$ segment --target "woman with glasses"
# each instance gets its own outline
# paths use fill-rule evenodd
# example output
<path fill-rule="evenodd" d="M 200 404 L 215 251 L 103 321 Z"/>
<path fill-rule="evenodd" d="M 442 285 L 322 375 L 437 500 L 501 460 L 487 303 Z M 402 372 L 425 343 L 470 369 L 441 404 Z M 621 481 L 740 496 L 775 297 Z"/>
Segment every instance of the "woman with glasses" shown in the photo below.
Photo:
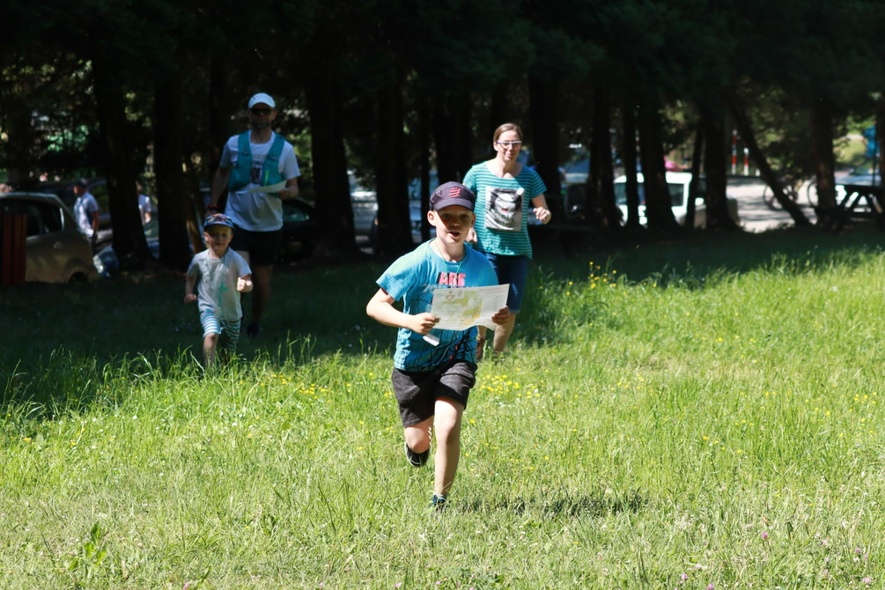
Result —
<path fill-rule="evenodd" d="M 477 198 L 475 209 L 476 221 L 467 239 L 475 243 L 477 249 L 485 253 L 495 269 L 499 284 L 509 284 L 508 306 L 511 313 L 507 322 L 497 327 L 494 333 L 493 350 L 496 357 L 502 354 L 512 333 L 524 294 L 529 262 L 532 257 L 532 248 L 527 228 L 529 214 L 532 210 L 539 223 L 547 224 L 552 217 L 545 198 L 546 187 L 538 173 L 517 161 L 523 142 L 520 126 L 512 123 L 505 123 L 497 128 L 493 135 L 493 148 L 496 154 L 493 159 L 474 165 L 465 176 L 463 184 L 472 190 Z M 480 326 L 477 349 L 477 360 L 482 359 L 487 330 Z"/>

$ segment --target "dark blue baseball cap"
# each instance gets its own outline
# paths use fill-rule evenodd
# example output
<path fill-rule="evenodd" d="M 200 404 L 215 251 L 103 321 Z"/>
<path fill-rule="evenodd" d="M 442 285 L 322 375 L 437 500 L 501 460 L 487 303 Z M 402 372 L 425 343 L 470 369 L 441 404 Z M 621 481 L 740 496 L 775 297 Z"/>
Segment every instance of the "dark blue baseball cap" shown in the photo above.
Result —
<path fill-rule="evenodd" d="M 461 183 L 455 182 L 446 182 L 438 187 L 433 193 L 430 198 L 430 206 L 431 210 L 438 210 L 450 206 L 461 206 L 473 211 L 474 209 L 476 198 L 473 192 Z"/>
<path fill-rule="evenodd" d="M 225 226 L 233 229 L 234 225 L 231 219 L 227 216 L 221 213 L 214 213 L 206 217 L 203 223 L 204 229 L 213 226 Z"/>

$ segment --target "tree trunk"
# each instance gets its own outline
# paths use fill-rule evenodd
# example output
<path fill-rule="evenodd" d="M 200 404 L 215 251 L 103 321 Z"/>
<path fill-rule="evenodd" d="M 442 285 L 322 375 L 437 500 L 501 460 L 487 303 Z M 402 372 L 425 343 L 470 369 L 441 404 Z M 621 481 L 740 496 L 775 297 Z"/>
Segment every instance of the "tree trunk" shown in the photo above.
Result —
<path fill-rule="evenodd" d="M 25 102 L 24 98 L 16 94 L 11 94 L 3 106 L 7 110 L 4 114 L 6 135 L 5 144 L 7 175 L 8 182 L 15 190 L 29 189 L 31 185 L 38 181 L 31 152 L 35 133 L 32 117 L 33 109 Z"/>
<path fill-rule="evenodd" d="M 776 199 L 789 214 L 797 226 L 809 226 L 810 222 L 801 210 L 797 203 L 786 197 L 783 187 L 777 175 L 770 165 L 756 142 L 750 122 L 734 90 L 726 92 L 725 99 L 734 118 L 738 130 L 748 149 L 750 156 L 754 160 L 762 178 L 772 190 Z"/>
<path fill-rule="evenodd" d="M 456 165 L 455 176 L 449 180 L 462 181 L 467 172 L 474 163 L 474 158 L 471 148 L 475 139 L 474 132 L 471 122 L 472 100 L 469 92 L 464 92 L 458 95 L 457 107 L 456 111 L 457 115 L 454 128 L 455 132 L 454 159 Z M 491 145 L 491 139 L 489 135 L 487 145 Z"/>
<path fill-rule="evenodd" d="M 724 115 L 717 110 L 705 109 L 703 117 L 704 124 L 705 148 L 704 167 L 706 175 L 706 229 L 734 229 L 738 227 L 729 214 L 727 198 L 727 184 L 726 155 L 727 135 Z"/>
<path fill-rule="evenodd" d="M 603 163 L 600 153 L 600 146 L 607 143 L 608 129 L 604 129 L 599 125 L 600 95 L 599 91 L 594 91 L 593 96 L 591 118 L 591 129 L 588 154 L 589 159 L 587 179 L 585 185 L 585 196 L 587 224 L 597 229 L 604 228 L 606 224 L 606 217 L 601 200 L 601 195 L 598 189 L 598 181 Z"/>
<path fill-rule="evenodd" d="M 230 107 L 223 102 L 222 97 L 226 96 L 226 78 L 227 70 L 224 56 L 213 53 L 210 57 L 209 72 L 209 85 L 207 101 L 208 107 L 207 112 L 209 128 L 208 132 L 209 138 L 206 155 L 208 164 L 207 171 L 208 175 L 205 181 L 211 186 L 214 173 L 220 161 L 222 150 L 225 143 L 234 131 L 231 127 L 229 121 Z M 219 204 L 219 210 L 223 210 L 224 203 Z M 226 197 L 226 190 L 222 197 Z"/>
<path fill-rule="evenodd" d="M 458 168 L 455 142 L 452 131 L 456 118 L 452 112 L 451 100 L 444 96 L 434 99 L 432 123 L 434 142 L 436 149 L 437 170 L 440 183 L 456 180 L 462 180 L 463 176 L 458 177 Z"/>
<path fill-rule="evenodd" d="M 514 91 L 513 85 L 507 80 L 503 80 L 497 84 L 491 93 L 488 116 L 485 127 L 479 130 L 479 139 L 486 139 L 490 142 L 496 128 L 503 123 L 512 121 L 515 117 L 513 113 L 513 106 L 510 99 Z"/>
<path fill-rule="evenodd" d="M 600 86 L 594 90 L 592 128 L 589 154 L 590 160 L 586 194 L 591 205 L 590 222 L 600 230 L 620 226 L 620 211 L 615 204 L 613 181 L 613 165 L 611 153 L 611 107 L 608 89 Z"/>
<path fill-rule="evenodd" d="M 605 94 L 605 107 L 601 124 L 605 130 L 605 149 L 600 150 L 600 157 L 603 162 L 601 173 L 597 182 L 597 189 L 601 203 L 607 219 L 606 228 L 620 228 L 621 212 L 616 203 L 614 189 L 614 162 L 611 133 L 612 119 L 611 121 L 612 107 L 610 93 L 606 89 Z"/>
<path fill-rule="evenodd" d="M 196 217 L 200 209 L 195 209 L 197 196 L 188 192 L 181 164 L 185 159 L 181 135 L 184 130 L 182 104 L 183 91 L 180 70 L 176 67 L 166 80 L 158 85 L 155 91 L 155 117 L 154 121 L 155 163 L 161 263 L 167 267 L 179 270 L 185 270 L 192 256 L 188 245 L 188 227 L 199 228 Z"/>
<path fill-rule="evenodd" d="M 318 67 L 315 63 L 306 87 L 307 104 L 310 118 L 312 168 L 315 203 L 323 243 L 331 250 L 345 252 L 356 250 L 353 209 L 351 201 L 346 158 L 343 136 L 340 94 L 333 67 Z"/>
<path fill-rule="evenodd" d="M 842 218 L 842 213 L 836 211 L 835 166 L 835 160 L 833 144 L 834 138 L 832 116 L 832 104 L 827 99 L 821 99 L 813 102 L 810 112 L 810 125 L 811 133 L 813 166 L 817 190 L 818 202 L 816 207 L 818 216 L 817 224 L 825 226 L 838 219 L 831 219 L 831 212 L 838 218 Z"/>
<path fill-rule="evenodd" d="M 402 98 L 399 84 L 391 82 L 377 92 L 378 126 L 375 167 L 378 208 L 378 236 L 376 253 L 380 256 L 398 255 L 414 247 L 411 234 L 406 168 L 404 158 L 403 114 Z"/>
<path fill-rule="evenodd" d="M 678 227 L 672 211 L 671 201 L 667 184 L 662 141 L 662 123 L 656 101 L 649 99 L 641 106 L 639 119 L 640 125 L 640 158 L 642 164 L 647 223 L 649 228 L 668 231 Z"/>
<path fill-rule="evenodd" d="M 875 108 L 875 116 L 876 134 L 875 136 L 877 144 L 876 149 L 876 170 L 878 174 L 878 183 L 882 186 L 882 173 L 885 168 L 885 150 L 883 150 L 883 140 L 885 140 L 885 93 L 881 93 L 876 101 Z"/>
<path fill-rule="evenodd" d="M 528 84 L 530 101 L 529 110 L 531 119 L 532 143 L 536 169 L 547 187 L 546 199 L 552 211 L 554 220 L 564 220 L 561 197 L 562 187 L 559 171 L 559 128 L 557 100 L 558 96 L 558 89 L 555 81 L 530 76 Z"/>
<path fill-rule="evenodd" d="M 704 126 L 703 115 L 701 115 L 697 124 L 695 135 L 695 139 L 693 147 L 691 171 L 692 175 L 689 188 L 689 199 L 686 205 L 686 214 L 684 226 L 690 228 L 694 228 L 695 224 L 696 210 L 696 198 L 698 197 L 700 180 L 701 162 L 703 156 L 704 140 Z"/>
<path fill-rule="evenodd" d="M 194 222 L 188 221 L 188 237 L 193 252 L 200 252 L 204 247 L 200 222 L 196 224 L 197 218 L 201 222 L 206 214 L 205 206 L 207 202 L 200 187 L 211 187 L 214 174 L 219 164 L 224 144 L 235 130 L 230 127 L 230 107 L 222 98 L 227 96 L 226 79 L 227 70 L 225 57 L 213 52 L 210 56 L 208 72 L 208 86 L 206 98 L 208 130 L 206 143 L 200 149 L 204 164 L 197 168 L 198 172 L 194 175 L 197 179 L 195 188 L 198 192 L 194 209 Z M 227 195 L 226 187 L 222 192 L 217 204 L 220 211 L 224 211 Z"/>
<path fill-rule="evenodd" d="M 418 131 L 420 179 L 421 241 L 426 241 L 430 239 L 430 225 L 426 215 L 429 208 L 429 199 L 431 188 L 430 182 L 431 168 L 431 131 L 432 109 L 429 96 L 421 95 L 418 105 Z"/>
<path fill-rule="evenodd" d="M 94 90 L 99 123 L 104 149 L 103 166 L 107 182 L 111 220 L 113 232 L 113 247 L 122 268 L 140 269 L 151 256 L 147 246 L 138 209 L 135 166 L 130 157 L 132 150 L 127 141 L 130 134 L 128 127 L 124 90 L 108 69 L 102 56 L 95 56 L 93 63 Z"/>
<path fill-rule="evenodd" d="M 474 164 L 475 156 L 471 147 L 476 145 L 477 139 L 474 135 L 470 119 L 471 106 L 469 93 L 464 92 L 456 95 L 449 95 L 433 99 L 432 122 L 433 141 L 436 148 L 436 156 L 438 179 L 440 183 L 451 181 L 462 181 L 467 171 Z M 482 151 L 484 160 L 487 156 L 491 146 L 491 132 L 485 137 L 479 137 L 481 144 L 489 147 Z"/>
<path fill-rule="evenodd" d="M 640 202 L 637 178 L 638 166 L 637 147 L 636 143 L 637 129 L 635 108 L 630 100 L 625 100 L 622 107 L 623 142 L 621 148 L 622 159 L 624 164 L 626 179 L 625 187 L 626 195 L 627 217 L 625 226 L 629 228 L 636 228 L 641 227 L 639 219 L 639 208 Z"/>

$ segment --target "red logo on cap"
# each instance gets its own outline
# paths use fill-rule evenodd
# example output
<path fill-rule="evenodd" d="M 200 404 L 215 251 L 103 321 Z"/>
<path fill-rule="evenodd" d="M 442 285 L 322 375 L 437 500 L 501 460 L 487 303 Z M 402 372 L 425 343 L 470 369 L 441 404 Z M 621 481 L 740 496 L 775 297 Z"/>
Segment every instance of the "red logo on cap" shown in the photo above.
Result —
<path fill-rule="evenodd" d="M 452 186 L 449 190 L 449 198 L 459 198 L 460 196 L 460 191 L 461 193 L 460 187 L 456 186 Z"/>

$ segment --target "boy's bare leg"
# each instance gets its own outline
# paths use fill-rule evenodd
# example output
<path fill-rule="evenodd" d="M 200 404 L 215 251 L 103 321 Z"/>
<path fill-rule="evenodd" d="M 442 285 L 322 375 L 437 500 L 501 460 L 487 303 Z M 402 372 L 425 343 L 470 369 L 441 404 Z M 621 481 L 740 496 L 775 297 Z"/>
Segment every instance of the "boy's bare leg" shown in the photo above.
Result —
<path fill-rule="evenodd" d="M 404 428 L 404 435 L 406 443 L 411 450 L 418 454 L 423 453 L 429 449 L 431 440 L 431 430 L 435 419 L 431 417 L 415 425 L 409 426 Z"/>
<path fill-rule="evenodd" d="M 511 313 L 504 324 L 496 326 L 494 333 L 493 345 L 493 349 L 496 354 L 499 354 L 503 352 L 514 330 L 517 313 Z"/>
<path fill-rule="evenodd" d="M 203 345 L 203 349 L 204 369 L 208 369 L 214 365 L 216 360 L 216 351 L 218 339 L 218 334 L 210 334 L 204 338 Z"/>
<path fill-rule="evenodd" d="M 435 415 L 433 423 L 437 445 L 435 460 L 435 472 L 434 493 L 443 496 L 447 495 L 455 479 L 460 457 L 460 442 L 461 424 L 464 407 L 456 401 L 446 398 L 438 398 L 435 405 Z"/>

